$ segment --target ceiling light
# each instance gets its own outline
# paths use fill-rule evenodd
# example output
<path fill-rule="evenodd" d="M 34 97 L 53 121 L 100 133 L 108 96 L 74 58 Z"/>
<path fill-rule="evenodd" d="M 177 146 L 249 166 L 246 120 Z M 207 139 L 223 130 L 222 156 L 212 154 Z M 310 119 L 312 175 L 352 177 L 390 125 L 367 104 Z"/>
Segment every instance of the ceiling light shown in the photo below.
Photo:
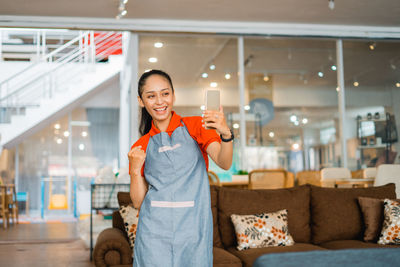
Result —
<path fill-rule="evenodd" d="M 308 119 L 307 118 L 303 118 L 302 121 L 303 124 L 307 124 L 308 123 Z"/>
<path fill-rule="evenodd" d="M 358 87 L 359 86 L 359 82 L 358 81 L 354 81 L 353 85 L 355 86 L 353 87 Z"/>
<path fill-rule="evenodd" d="M 63 135 L 66 137 L 68 137 L 70 135 L 69 131 L 64 131 Z"/>
<path fill-rule="evenodd" d="M 62 144 L 63 140 L 60 138 L 59 138 L 56 140 L 57 144 Z"/>
<path fill-rule="evenodd" d="M 272 138 L 273 138 L 275 134 L 273 133 L 275 132 L 269 132 L 269 136 Z"/>
<path fill-rule="evenodd" d="M 61 128 L 59 123 L 58 123 L 54 125 L 55 130 L 56 129 L 60 129 Z"/>
<path fill-rule="evenodd" d="M 79 149 L 79 150 L 83 151 L 85 149 L 85 145 L 81 143 L 81 145 L 80 143 L 78 147 Z"/>
<path fill-rule="evenodd" d="M 293 145 L 292 143 L 292 150 L 299 150 L 300 146 L 298 143 L 294 143 Z"/>
<path fill-rule="evenodd" d="M 237 129 L 241 126 L 237 123 L 234 123 L 233 126 L 234 129 Z"/>
<path fill-rule="evenodd" d="M 340 88 L 338 87 L 336 87 L 336 91 L 339 92 L 340 90 Z"/>
<path fill-rule="evenodd" d="M 147 60 L 151 63 L 155 63 L 159 60 L 157 58 L 153 57 L 152 57 Z"/>
<path fill-rule="evenodd" d="M 335 7 L 335 5 L 334 0 L 328 0 L 328 6 L 332 11 Z"/>
<path fill-rule="evenodd" d="M 207 78 L 208 76 L 208 74 L 206 73 L 202 73 L 201 77 L 202 75 L 202 78 Z"/>
<path fill-rule="evenodd" d="M 231 77 L 232 76 L 228 73 L 226 74 L 225 75 L 225 79 L 229 80 Z"/>
<path fill-rule="evenodd" d="M 206 109 L 205 105 L 201 105 L 200 108 L 201 110 L 205 110 Z"/>
<path fill-rule="evenodd" d="M 336 65 L 332 65 L 331 68 L 332 71 L 336 71 L 337 69 Z"/>
<path fill-rule="evenodd" d="M 128 3 L 128 0 L 123 0 L 123 3 L 126 4 Z"/>
<path fill-rule="evenodd" d="M 217 67 L 213 64 L 209 66 L 210 70 L 215 70 L 216 68 Z"/>
<path fill-rule="evenodd" d="M 294 121 L 294 125 L 297 126 L 299 125 L 299 121 Z"/>
<path fill-rule="evenodd" d="M 371 50 L 375 50 L 376 46 L 376 43 L 374 42 L 369 44 L 369 49 Z"/>
<path fill-rule="evenodd" d="M 244 108 L 246 111 L 250 110 L 250 105 L 245 105 Z"/>
<path fill-rule="evenodd" d="M 154 47 L 158 48 L 162 48 L 163 47 L 163 43 L 161 42 L 156 42 L 155 44 L 154 42 Z"/>
<path fill-rule="evenodd" d="M 263 80 L 266 82 L 268 82 L 270 78 L 269 77 L 268 75 L 264 75 Z"/>
<path fill-rule="evenodd" d="M 397 82 L 396 84 L 396 88 L 397 86 L 399 89 L 400 85 L 400 82 Z"/>
<path fill-rule="evenodd" d="M 218 86 L 217 82 L 212 82 L 211 81 L 210 86 L 215 88 L 216 87 Z"/>
<path fill-rule="evenodd" d="M 88 133 L 86 131 L 82 131 L 81 134 L 82 137 L 87 137 Z"/>
<path fill-rule="evenodd" d="M 290 121 L 293 122 L 297 121 L 297 116 L 295 115 L 291 115 L 290 117 Z"/>
<path fill-rule="evenodd" d="M 321 70 L 319 73 L 318 71 L 318 75 L 320 78 L 324 77 L 324 74 Z"/>

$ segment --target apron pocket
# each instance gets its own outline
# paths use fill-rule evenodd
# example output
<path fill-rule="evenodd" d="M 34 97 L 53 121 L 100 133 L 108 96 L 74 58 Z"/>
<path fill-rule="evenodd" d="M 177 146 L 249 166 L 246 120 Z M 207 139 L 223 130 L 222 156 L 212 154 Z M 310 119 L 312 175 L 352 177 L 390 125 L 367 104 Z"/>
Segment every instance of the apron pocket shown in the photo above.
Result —
<path fill-rule="evenodd" d="M 161 201 L 151 201 L 151 206 L 154 207 L 174 208 L 179 208 L 194 207 L 194 201 L 183 201 L 179 202 Z"/>

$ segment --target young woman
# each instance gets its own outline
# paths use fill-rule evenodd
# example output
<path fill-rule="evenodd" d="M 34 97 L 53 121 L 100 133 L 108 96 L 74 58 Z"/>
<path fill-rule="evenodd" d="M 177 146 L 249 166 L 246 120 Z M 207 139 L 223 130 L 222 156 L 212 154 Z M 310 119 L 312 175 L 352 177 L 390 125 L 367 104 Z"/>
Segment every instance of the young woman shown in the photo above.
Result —
<path fill-rule="evenodd" d="M 232 162 L 232 145 L 233 135 L 226 122 L 222 108 L 218 111 L 204 111 L 203 117 L 181 117 L 172 110 L 175 98 L 172 82 L 168 74 L 159 70 L 153 70 L 143 74 L 139 80 L 138 89 L 138 100 L 142 110 L 139 130 L 142 136 L 132 147 L 128 155 L 129 159 L 131 180 L 130 195 L 134 206 L 140 210 L 134 250 L 134 267 L 168 267 L 203 266 L 212 267 L 213 261 L 212 249 L 213 225 L 211 209 L 209 185 L 207 173 L 209 155 L 216 164 L 224 169 L 229 169 Z M 215 130 L 205 129 L 212 126 Z"/>

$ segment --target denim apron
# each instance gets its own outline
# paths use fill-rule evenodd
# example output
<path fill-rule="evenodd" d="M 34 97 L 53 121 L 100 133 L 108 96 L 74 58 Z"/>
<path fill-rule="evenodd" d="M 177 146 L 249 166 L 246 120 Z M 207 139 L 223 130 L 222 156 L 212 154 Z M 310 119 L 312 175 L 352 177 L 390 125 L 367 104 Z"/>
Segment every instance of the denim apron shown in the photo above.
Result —
<path fill-rule="evenodd" d="M 148 191 L 141 206 L 134 248 L 134 267 L 212 267 L 213 261 L 212 247 L 213 237 L 213 226 L 211 209 L 209 184 L 205 162 L 197 142 L 191 137 L 185 125 L 176 128 L 170 137 L 165 131 L 151 137 L 147 147 L 144 174 L 149 186 Z"/>

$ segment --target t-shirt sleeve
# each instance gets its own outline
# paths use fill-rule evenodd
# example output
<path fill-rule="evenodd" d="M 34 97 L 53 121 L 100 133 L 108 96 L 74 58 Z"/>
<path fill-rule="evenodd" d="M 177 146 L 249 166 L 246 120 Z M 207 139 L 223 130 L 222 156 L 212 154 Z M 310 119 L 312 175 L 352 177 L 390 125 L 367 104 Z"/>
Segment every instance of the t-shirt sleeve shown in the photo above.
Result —
<path fill-rule="evenodd" d="M 131 146 L 131 149 L 135 147 L 141 146 L 141 149 L 145 151 L 146 153 L 147 146 L 149 142 L 150 135 L 148 134 L 147 134 L 143 136 L 136 142 Z M 143 178 L 144 176 L 144 163 L 141 171 Z M 129 174 L 131 174 L 131 165 L 129 162 Z"/>
<path fill-rule="evenodd" d="M 195 139 L 203 153 L 206 153 L 206 150 L 209 145 L 214 142 L 218 142 L 221 143 L 221 141 L 220 137 L 215 130 L 211 129 L 205 129 L 202 125 L 202 118 L 198 116 L 194 117 L 190 117 L 184 118 L 184 121 L 192 137 Z"/>

